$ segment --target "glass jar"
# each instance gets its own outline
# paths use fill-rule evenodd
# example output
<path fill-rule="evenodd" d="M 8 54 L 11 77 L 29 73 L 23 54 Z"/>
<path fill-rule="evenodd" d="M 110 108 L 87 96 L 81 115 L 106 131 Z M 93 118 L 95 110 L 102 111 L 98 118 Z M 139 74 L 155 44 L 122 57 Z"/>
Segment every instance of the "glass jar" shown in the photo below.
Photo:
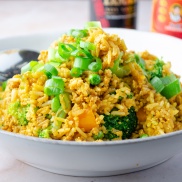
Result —
<path fill-rule="evenodd" d="M 182 0 L 153 0 L 152 19 L 152 31 L 153 31 L 170 35 L 180 38 L 182 38 Z"/>
<path fill-rule="evenodd" d="M 100 21 L 103 27 L 118 27 L 134 29 L 136 28 L 136 18 L 137 4 L 137 0 L 126 0 L 128 1 L 122 0 L 90 0 L 90 20 L 93 21 L 95 20 Z"/>

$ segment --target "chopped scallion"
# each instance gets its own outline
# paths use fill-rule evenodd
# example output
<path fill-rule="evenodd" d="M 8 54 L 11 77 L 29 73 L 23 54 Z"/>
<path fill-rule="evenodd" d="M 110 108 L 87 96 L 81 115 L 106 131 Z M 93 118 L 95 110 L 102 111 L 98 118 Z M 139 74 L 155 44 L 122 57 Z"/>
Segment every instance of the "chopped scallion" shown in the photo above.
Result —
<path fill-rule="evenodd" d="M 53 76 L 51 79 L 47 80 L 45 84 L 44 91 L 47 95 L 51 96 L 52 95 L 57 95 L 63 93 L 64 89 L 64 83 L 63 79 L 57 76 Z"/>
<path fill-rule="evenodd" d="M 57 112 L 61 105 L 60 103 L 59 96 L 55 96 L 52 100 L 51 104 L 51 108 L 53 112 Z"/>
<path fill-rule="evenodd" d="M 91 62 L 91 59 L 82 57 L 76 57 L 74 63 L 73 67 L 81 68 L 83 70 L 88 70 L 88 67 Z"/>
<path fill-rule="evenodd" d="M 31 71 L 33 67 L 37 64 L 39 63 L 36 61 L 30 61 L 28 64 L 24 65 L 21 69 L 21 74 L 22 74 L 28 71 Z"/>
<path fill-rule="evenodd" d="M 53 48 L 49 48 L 48 51 L 48 60 L 51 62 L 57 62 L 61 63 L 67 61 L 66 59 L 62 58 L 59 54 L 57 49 Z"/>
<path fill-rule="evenodd" d="M 173 74 L 160 78 L 163 84 L 166 85 L 167 85 L 176 80 L 176 76 Z"/>
<path fill-rule="evenodd" d="M 58 46 L 58 52 L 60 56 L 64 59 L 68 59 L 73 51 L 77 49 L 76 48 L 70 44 L 60 43 Z"/>
<path fill-rule="evenodd" d="M 96 47 L 93 43 L 89 42 L 80 41 L 80 47 L 84 49 L 93 50 L 95 50 Z"/>
<path fill-rule="evenodd" d="M 155 77 L 152 78 L 151 83 L 154 88 L 155 88 L 156 92 L 162 93 L 160 94 L 162 95 L 168 99 L 169 99 L 178 94 L 181 92 L 181 85 L 179 79 L 174 75 L 172 74 L 161 78 Z"/>
<path fill-rule="evenodd" d="M 60 101 L 62 109 L 67 113 L 71 110 L 71 102 L 69 93 L 64 92 L 64 94 L 63 92 L 60 96 Z"/>
<path fill-rule="evenodd" d="M 151 81 L 150 81 L 153 87 L 155 88 L 156 92 L 160 92 L 159 93 L 164 89 L 164 85 L 160 78 L 159 78 L 155 76 L 156 77 L 153 77 Z"/>
<path fill-rule="evenodd" d="M 81 76 L 83 72 L 81 68 L 77 67 L 73 67 L 70 72 L 71 76 L 74 77 L 80 77 Z"/>
<path fill-rule="evenodd" d="M 67 114 L 66 113 L 62 108 L 61 106 L 58 111 L 56 113 L 56 117 L 65 118 Z M 61 122 L 60 125 L 62 124 Z"/>
<path fill-rule="evenodd" d="M 82 38 L 87 36 L 88 35 L 88 31 L 85 29 L 79 30 L 81 29 L 72 29 L 71 31 L 70 29 L 69 35 L 70 35 L 76 38 Z"/>
<path fill-rule="evenodd" d="M 88 69 L 94 72 L 97 72 L 102 69 L 102 61 L 99 59 L 98 58 L 96 62 L 91 62 L 93 63 L 89 64 L 88 68 L 90 68 Z"/>
<path fill-rule="evenodd" d="M 32 72 L 39 72 L 44 70 L 44 64 L 39 62 L 37 63 L 39 64 L 37 64 L 32 68 Z"/>
<path fill-rule="evenodd" d="M 89 51 L 85 49 L 78 49 L 74 50 L 71 54 L 72 56 L 77 57 L 86 57 L 92 59 L 93 57 Z"/>
<path fill-rule="evenodd" d="M 44 69 L 45 73 L 49 79 L 50 78 L 53 76 L 57 76 L 58 74 L 58 72 L 56 68 L 52 65 L 48 63 L 44 65 Z"/>
<path fill-rule="evenodd" d="M 95 28 L 102 28 L 101 23 L 100 21 L 90 21 L 84 24 L 86 25 L 84 26 L 86 29 Z"/>
<path fill-rule="evenodd" d="M 130 74 L 131 71 L 128 65 L 120 65 L 120 61 L 121 60 L 117 59 L 114 64 L 114 65 L 111 69 L 112 73 L 116 75 L 117 77 L 121 78 Z"/>
<path fill-rule="evenodd" d="M 167 98 L 168 99 L 169 99 L 178 94 L 181 92 L 181 87 L 179 79 L 176 79 L 176 80 L 165 86 L 163 90 L 162 89 L 161 94 Z"/>
<path fill-rule="evenodd" d="M 54 87 L 45 87 L 44 89 L 44 93 L 49 96 L 55 95 L 59 95 L 61 92 L 62 91 L 58 88 Z"/>

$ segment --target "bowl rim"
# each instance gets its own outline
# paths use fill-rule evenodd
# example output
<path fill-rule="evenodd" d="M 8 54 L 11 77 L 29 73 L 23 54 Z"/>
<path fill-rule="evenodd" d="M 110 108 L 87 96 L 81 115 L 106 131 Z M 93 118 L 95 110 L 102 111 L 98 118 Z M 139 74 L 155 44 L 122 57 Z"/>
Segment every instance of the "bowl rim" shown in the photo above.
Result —
<path fill-rule="evenodd" d="M 72 146 L 105 146 L 112 145 L 110 146 L 117 145 L 125 145 L 139 143 L 149 142 L 162 139 L 174 137 L 180 135 L 182 135 L 182 130 L 175 131 L 173 132 L 160 135 L 156 136 L 152 136 L 144 138 L 127 139 L 123 140 L 105 141 L 95 142 L 97 141 L 75 141 L 57 140 L 53 139 L 41 138 L 33 136 L 29 136 L 4 130 L 0 129 L 0 134 L 7 135 L 10 137 L 14 137 L 22 140 L 26 140 L 34 142 L 40 142 L 40 143 L 61 145 Z"/>

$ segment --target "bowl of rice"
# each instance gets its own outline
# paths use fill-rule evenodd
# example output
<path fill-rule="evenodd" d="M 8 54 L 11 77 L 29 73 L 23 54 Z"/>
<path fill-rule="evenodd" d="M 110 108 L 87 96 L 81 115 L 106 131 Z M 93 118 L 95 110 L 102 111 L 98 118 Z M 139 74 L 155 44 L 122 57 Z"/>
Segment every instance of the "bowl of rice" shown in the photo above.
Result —
<path fill-rule="evenodd" d="M 21 68 L 21 73 L 14 76 L 1 84 L 0 91 L 0 142 L 16 159 L 36 167 L 53 173 L 78 176 L 105 176 L 121 174 L 137 171 L 151 167 L 161 163 L 178 153 L 182 151 L 182 98 L 179 62 L 181 58 L 180 51 L 182 44 L 181 40 L 170 36 L 133 30 L 112 28 L 103 29 L 98 22 L 87 22 L 83 28 L 40 34 L 34 34 L 0 39 L 0 49 L 25 48 L 40 51 L 38 61 L 32 60 Z"/>

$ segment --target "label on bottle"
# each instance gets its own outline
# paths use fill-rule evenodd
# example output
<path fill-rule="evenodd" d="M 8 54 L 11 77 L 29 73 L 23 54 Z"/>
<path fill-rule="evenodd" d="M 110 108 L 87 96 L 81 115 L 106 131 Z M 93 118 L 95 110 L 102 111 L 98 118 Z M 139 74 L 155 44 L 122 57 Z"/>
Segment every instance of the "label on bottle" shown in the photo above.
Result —
<path fill-rule="evenodd" d="M 178 37 L 178 38 L 182 38 L 182 0 L 153 0 L 153 4 L 152 23 L 152 30 L 157 32 L 166 34 Z"/>
<path fill-rule="evenodd" d="M 117 27 L 132 28 L 136 28 L 136 0 L 92 0 L 92 2 L 94 6 L 95 15 L 96 19 L 97 20 L 101 21 L 102 26 L 105 27 Z"/>

